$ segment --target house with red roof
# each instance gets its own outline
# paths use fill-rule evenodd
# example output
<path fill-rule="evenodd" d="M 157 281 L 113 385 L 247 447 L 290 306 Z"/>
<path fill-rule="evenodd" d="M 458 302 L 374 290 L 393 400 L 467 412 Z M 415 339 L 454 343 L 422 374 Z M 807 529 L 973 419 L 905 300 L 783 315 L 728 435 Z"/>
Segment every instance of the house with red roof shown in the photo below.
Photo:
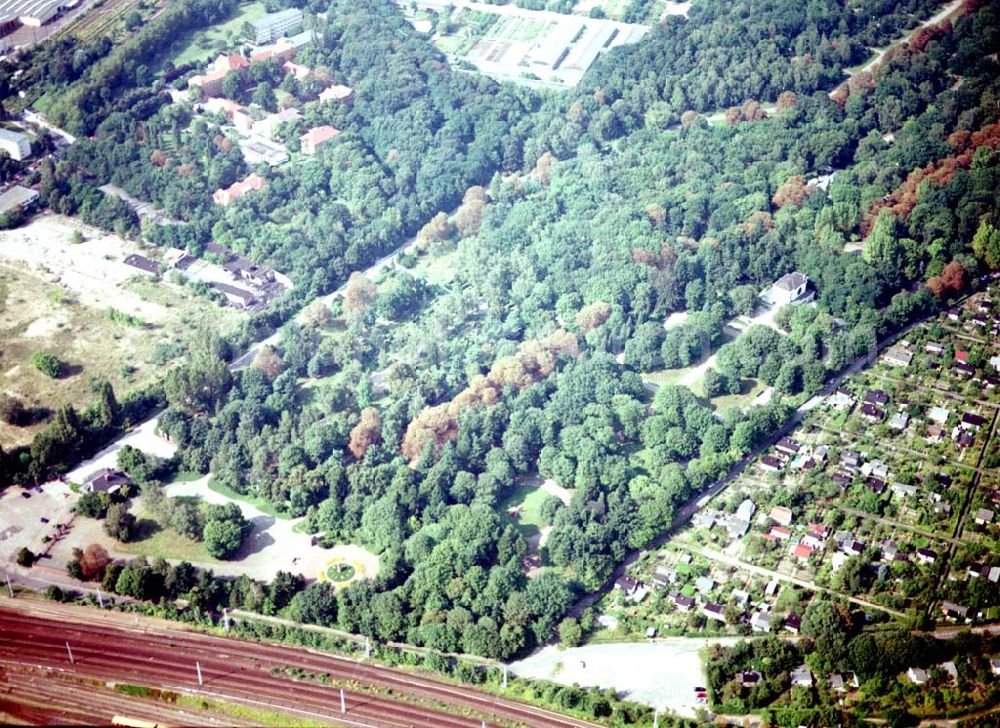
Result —
<path fill-rule="evenodd" d="M 330 125 L 323 125 L 311 129 L 300 137 L 300 149 L 303 154 L 314 155 L 322 146 L 341 133 L 341 131 Z"/>
<path fill-rule="evenodd" d="M 234 200 L 239 198 L 251 191 L 258 191 L 264 188 L 266 181 L 261 177 L 255 174 L 252 174 L 243 180 L 235 182 L 227 188 L 223 189 L 217 189 L 213 194 L 213 201 L 217 204 L 225 206 Z"/>

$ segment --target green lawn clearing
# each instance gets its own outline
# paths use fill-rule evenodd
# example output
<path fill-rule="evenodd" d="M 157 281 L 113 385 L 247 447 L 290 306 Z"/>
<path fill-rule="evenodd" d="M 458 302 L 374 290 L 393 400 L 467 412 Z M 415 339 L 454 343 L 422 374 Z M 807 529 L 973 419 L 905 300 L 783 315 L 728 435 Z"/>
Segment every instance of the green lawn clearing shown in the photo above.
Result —
<path fill-rule="evenodd" d="M 239 43 L 242 39 L 242 28 L 245 23 L 257 21 L 268 14 L 262 1 L 241 5 L 237 14 L 225 22 L 180 38 L 175 43 L 174 66 L 207 60 Z"/>
<path fill-rule="evenodd" d="M 252 505 L 264 513 L 277 519 L 286 520 L 291 520 L 292 517 L 287 513 L 278 511 L 272 503 L 259 498 L 254 498 L 243 495 L 229 488 L 218 483 L 213 477 L 209 482 L 208 486 L 210 490 L 225 496 L 230 499 L 236 501 L 241 501 Z"/>
<path fill-rule="evenodd" d="M 524 485 L 516 487 L 500 504 L 499 509 L 518 529 L 526 538 L 537 533 L 543 527 L 549 525 L 542 517 L 541 506 L 550 496 L 539 486 Z M 516 517 L 509 513 L 513 508 L 518 508 Z"/>

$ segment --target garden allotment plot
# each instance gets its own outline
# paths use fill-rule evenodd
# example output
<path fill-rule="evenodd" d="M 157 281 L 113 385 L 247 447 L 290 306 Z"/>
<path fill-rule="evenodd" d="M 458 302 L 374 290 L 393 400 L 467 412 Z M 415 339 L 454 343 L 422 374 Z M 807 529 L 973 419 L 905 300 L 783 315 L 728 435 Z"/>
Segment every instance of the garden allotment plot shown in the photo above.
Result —
<path fill-rule="evenodd" d="M 434 36 L 435 44 L 453 58 L 460 58 L 475 65 L 481 72 L 499 79 L 558 87 L 574 87 L 600 54 L 619 45 L 637 42 L 649 30 L 644 26 L 607 20 L 527 10 L 508 5 L 500 6 L 466 3 L 451 17 L 455 27 L 451 33 Z M 425 0 L 427 12 L 441 12 L 433 0 Z"/>

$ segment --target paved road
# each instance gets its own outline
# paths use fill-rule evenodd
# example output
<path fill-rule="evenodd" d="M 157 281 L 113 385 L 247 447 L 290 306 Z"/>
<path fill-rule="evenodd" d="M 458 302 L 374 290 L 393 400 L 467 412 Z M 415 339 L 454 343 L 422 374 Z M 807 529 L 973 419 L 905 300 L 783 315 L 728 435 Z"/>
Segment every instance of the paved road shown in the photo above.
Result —
<path fill-rule="evenodd" d="M 55 126 L 50 123 L 41 115 L 26 108 L 21 114 L 20 118 L 25 121 L 35 124 L 44 128 L 63 139 L 69 144 L 75 143 L 76 137 L 60 128 Z"/>
<path fill-rule="evenodd" d="M 0 599 L 0 620 L 5 625 L 0 635 L 0 662 L 54 669 L 89 678 L 128 682 L 259 706 L 337 723 L 365 726 L 409 726 L 425 728 L 478 728 L 485 722 L 556 728 L 590 728 L 593 724 L 539 708 L 427 677 L 298 648 L 258 643 L 190 632 L 168 622 L 65 605 Z M 289 668 L 307 674 L 329 676 L 325 682 L 290 677 Z M 340 687 L 344 685 L 347 713 L 340 712 Z M 68 660 L 67 641 L 73 653 L 73 664 Z M 198 664 L 204 683 L 198 680 Z"/>
<path fill-rule="evenodd" d="M 415 234 L 398 247 L 380 258 L 362 272 L 363 276 L 373 279 L 384 270 L 389 269 L 395 266 L 395 258 L 411 251 L 416 247 L 417 239 Z M 251 363 L 262 346 L 275 346 L 280 342 L 281 334 L 280 330 L 265 339 L 252 345 L 247 352 L 230 362 L 230 369 L 234 371 L 243 368 Z M 329 307 L 336 298 L 342 296 L 347 284 L 346 282 L 334 291 L 320 299 L 324 305 Z M 296 317 L 295 321 L 301 321 L 304 316 L 305 308 Z M 455 214 L 457 208 L 448 213 L 449 217 Z"/>

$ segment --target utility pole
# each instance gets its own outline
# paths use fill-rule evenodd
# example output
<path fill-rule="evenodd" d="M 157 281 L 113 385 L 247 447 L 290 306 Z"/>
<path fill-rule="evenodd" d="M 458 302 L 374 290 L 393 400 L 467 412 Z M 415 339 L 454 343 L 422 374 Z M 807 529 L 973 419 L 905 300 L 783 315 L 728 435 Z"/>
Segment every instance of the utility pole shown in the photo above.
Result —
<path fill-rule="evenodd" d="M 75 662 L 73 654 L 71 650 L 70 644 L 67 640 L 65 643 L 71 665 L 75 665 Z"/>
<path fill-rule="evenodd" d="M 103 609 L 104 605 L 103 600 L 101 593 L 99 585 L 96 590 L 96 593 L 99 604 L 99 606 Z"/>
<path fill-rule="evenodd" d="M 196 661 L 196 667 L 199 686 L 203 686 L 203 679 L 199 661 Z"/>
<path fill-rule="evenodd" d="M 508 667 L 505 663 L 503 667 L 502 680 L 502 689 L 506 691 L 508 684 Z"/>
<path fill-rule="evenodd" d="M 344 714 L 346 713 L 346 706 L 345 693 L 343 688 L 341 688 L 340 693 L 341 713 Z"/>
<path fill-rule="evenodd" d="M 365 642 L 365 659 L 369 659 L 371 655 L 371 648 L 369 639 L 366 635 Z"/>
<path fill-rule="evenodd" d="M 654 717 L 653 728 L 658 728 L 658 717 L 659 709 L 655 707 L 654 712 Z"/>
<path fill-rule="evenodd" d="M 228 609 L 224 607 L 223 610 L 223 620 L 225 632 L 229 634 L 230 628 L 230 624 L 228 614 Z"/>
<path fill-rule="evenodd" d="M 10 598 L 14 598 L 14 594 L 8 572 L 5 572 L 5 576 L 8 590 Z"/>

